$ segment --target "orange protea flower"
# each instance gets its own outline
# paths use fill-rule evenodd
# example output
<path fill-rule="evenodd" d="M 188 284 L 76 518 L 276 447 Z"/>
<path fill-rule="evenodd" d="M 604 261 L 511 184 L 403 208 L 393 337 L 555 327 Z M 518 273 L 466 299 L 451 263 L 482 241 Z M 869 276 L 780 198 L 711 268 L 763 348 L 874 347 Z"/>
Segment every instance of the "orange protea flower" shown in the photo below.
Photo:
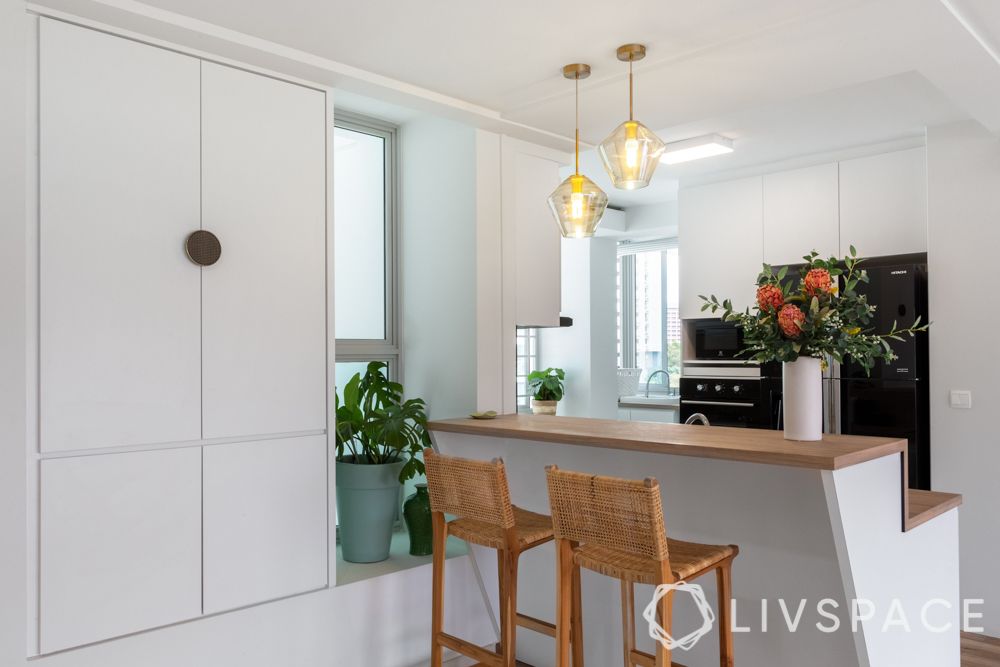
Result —
<path fill-rule="evenodd" d="M 786 304 L 778 313 L 778 323 L 781 330 L 788 338 L 797 338 L 802 332 L 801 325 L 805 320 L 805 314 L 797 307 L 791 304 Z"/>
<path fill-rule="evenodd" d="M 804 278 L 804 285 L 806 293 L 810 296 L 816 296 L 825 293 L 829 293 L 833 291 L 832 279 L 828 270 L 817 268 L 809 271 Z"/>
<path fill-rule="evenodd" d="M 757 301 L 759 308 L 763 311 L 778 310 L 784 303 L 784 296 L 781 289 L 775 285 L 771 284 L 766 284 L 758 288 L 757 293 Z"/>

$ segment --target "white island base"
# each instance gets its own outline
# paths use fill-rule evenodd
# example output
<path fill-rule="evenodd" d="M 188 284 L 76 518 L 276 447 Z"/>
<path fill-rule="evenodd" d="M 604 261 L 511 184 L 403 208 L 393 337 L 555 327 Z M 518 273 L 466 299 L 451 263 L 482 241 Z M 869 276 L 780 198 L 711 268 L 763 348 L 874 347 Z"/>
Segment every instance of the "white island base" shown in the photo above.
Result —
<path fill-rule="evenodd" d="M 741 667 L 960 667 L 961 604 L 959 598 L 958 512 L 954 507 L 907 531 L 902 451 L 886 454 L 874 450 L 855 464 L 837 456 L 824 463 L 782 465 L 730 459 L 708 446 L 703 459 L 689 442 L 682 456 L 671 452 L 680 448 L 648 441 L 650 424 L 642 425 L 642 447 L 628 447 L 618 425 L 614 442 L 569 442 L 579 423 L 554 437 L 550 428 L 536 440 L 522 428 L 512 437 L 502 429 L 477 431 L 484 435 L 454 432 L 455 421 L 431 424 L 435 444 L 443 453 L 479 459 L 504 458 L 514 503 L 529 510 L 549 513 L 544 468 L 553 463 L 564 469 L 638 479 L 653 477 L 660 481 L 668 537 L 706 543 L 739 545 L 740 554 L 734 563 L 733 588 L 736 608 L 735 661 Z M 623 664 L 619 582 L 584 569 L 583 574 L 585 664 L 604 667 Z M 544 619 L 555 619 L 555 552 L 551 542 L 522 555 L 518 604 L 520 612 Z M 536 667 L 555 664 L 553 640 L 522 629 L 518 634 L 518 658 Z M 718 632 L 714 629 L 689 651 L 674 650 L 673 661 L 689 666 L 718 665 Z M 679 637 L 698 627 L 703 619 L 688 596 L 676 595 L 673 634 Z M 654 647 L 640 614 L 654 591 L 649 585 L 636 587 L 638 648 L 648 651 Z M 495 604 L 495 553 L 475 548 Z M 710 433 L 725 441 L 732 429 L 654 425 L 668 436 L 696 428 L 701 439 Z M 697 579 L 715 608 L 715 577 Z M 574 420 L 598 427 L 607 422 Z M 501 417 L 520 421 L 546 418 Z M 733 458 L 748 458 L 734 449 Z"/>

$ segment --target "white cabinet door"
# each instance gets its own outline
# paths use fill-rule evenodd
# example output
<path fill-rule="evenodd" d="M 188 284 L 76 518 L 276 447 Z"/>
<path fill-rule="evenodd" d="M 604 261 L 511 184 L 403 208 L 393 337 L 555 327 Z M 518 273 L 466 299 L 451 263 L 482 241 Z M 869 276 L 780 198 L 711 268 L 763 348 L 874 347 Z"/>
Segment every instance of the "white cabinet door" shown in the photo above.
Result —
<path fill-rule="evenodd" d="M 201 613 L 201 449 L 193 448 L 100 455 L 46 460 L 41 463 L 40 606 L 41 651 L 45 653 L 196 617 Z"/>
<path fill-rule="evenodd" d="M 852 244 L 860 254 L 867 257 L 922 252 L 927 252 L 927 195 L 926 150 L 922 147 L 840 162 L 841 252 L 846 254 Z"/>
<path fill-rule="evenodd" d="M 206 614 L 325 587 L 328 581 L 327 474 L 327 448 L 325 436 L 308 436 L 298 438 L 212 446 L 204 448 L 204 602 Z"/>
<path fill-rule="evenodd" d="M 679 194 L 680 315 L 683 319 L 711 316 L 701 312 L 702 302 L 698 295 L 715 295 L 720 299 L 731 298 L 736 309 L 743 309 L 753 301 L 756 288 L 756 277 L 760 273 L 763 260 L 762 199 L 762 180 L 760 176 L 684 189 Z"/>
<path fill-rule="evenodd" d="M 836 163 L 829 163 L 805 168 L 765 175 L 763 179 L 763 205 L 764 261 L 773 265 L 803 263 L 803 256 L 815 249 L 824 259 L 839 253 L 838 174 Z"/>
<path fill-rule="evenodd" d="M 200 226 L 199 181 L 199 60 L 54 20 L 40 19 L 40 377 L 41 449 L 49 451 L 199 439 L 201 418 L 199 269 L 185 257 L 185 237 Z"/>
<path fill-rule="evenodd" d="M 515 275 L 515 324 L 521 326 L 558 326 L 561 308 L 561 234 L 547 204 L 548 197 L 560 183 L 559 170 L 565 163 L 553 152 L 503 136 L 502 181 L 503 200 L 502 209 L 504 233 L 513 237 L 513 266 L 508 265 Z"/>
<path fill-rule="evenodd" d="M 203 271 L 203 378 L 205 438 L 284 433 L 326 428 L 325 216 L 326 206 L 326 130 L 328 123 L 325 95 L 316 90 L 206 62 L 202 69 L 203 227 L 219 236 L 222 246 L 221 260 Z"/>

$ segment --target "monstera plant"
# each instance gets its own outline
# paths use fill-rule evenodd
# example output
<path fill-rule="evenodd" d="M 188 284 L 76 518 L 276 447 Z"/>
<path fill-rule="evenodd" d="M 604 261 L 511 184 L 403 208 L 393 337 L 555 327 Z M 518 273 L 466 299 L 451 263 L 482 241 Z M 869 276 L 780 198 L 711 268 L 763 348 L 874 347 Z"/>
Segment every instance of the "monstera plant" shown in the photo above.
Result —
<path fill-rule="evenodd" d="M 401 483 L 423 472 L 424 467 L 419 455 L 431 442 L 426 427 L 426 404 L 421 398 L 403 399 L 403 386 L 387 378 L 385 362 L 370 362 L 364 375 L 356 373 L 335 396 L 336 428 L 336 489 L 339 526 L 344 559 L 351 562 L 375 562 L 388 558 L 393 524 L 396 517 Z"/>

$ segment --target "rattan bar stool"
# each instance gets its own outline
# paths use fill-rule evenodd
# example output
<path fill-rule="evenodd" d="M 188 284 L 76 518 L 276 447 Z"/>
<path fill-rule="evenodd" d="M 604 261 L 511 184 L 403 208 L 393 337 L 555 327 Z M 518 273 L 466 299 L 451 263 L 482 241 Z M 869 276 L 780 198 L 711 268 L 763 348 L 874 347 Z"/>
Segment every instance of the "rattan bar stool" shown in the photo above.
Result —
<path fill-rule="evenodd" d="M 720 666 L 733 667 L 731 603 L 731 565 L 739 550 L 736 545 L 720 546 L 699 544 L 668 539 L 666 535 L 659 486 L 656 480 L 635 481 L 559 470 L 556 466 L 547 466 L 546 471 L 556 544 L 558 573 L 557 620 L 557 666 L 567 667 L 571 634 L 582 634 L 579 622 L 571 633 L 571 618 L 580 618 L 580 600 L 573 583 L 578 580 L 581 567 L 621 580 L 625 667 L 666 667 L 672 665 L 670 651 L 657 641 L 655 656 L 635 649 L 634 587 L 636 583 L 659 585 L 691 580 L 715 570 L 718 584 L 718 621 L 720 637 Z M 671 628 L 673 591 L 660 598 L 657 609 L 659 624 L 670 634 Z"/>
<path fill-rule="evenodd" d="M 424 449 L 424 460 L 432 513 L 433 535 L 433 582 L 431 667 L 441 667 L 443 648 L 448 648 L 490 667 L 516 667 L 516 628 L 520 626 L 556 638 L 556 625 L 516 612 L 518 563 L 520 553 L 553 540 L 552 520 L 549 516 L 512 506 L 504 464 L 498 459 L 488 462 L 441 455 L 430 449 Z M 498 562 L 501 637 L 498 652 L 493 652 L 443 631 L 444 570 L 446 541 L 451 534 L 465 541 L 497 550 Z M 583 657 L 580 641 L 571 641 L 574 667 L 583 667 Z M 579 573 L 567 583 L 572 595 L 579 597 Z M 580 628 L 579 616 L 571 613 L 566 622 L 568 627 Z M 449 521 L 444 517 L 446 513 L 457 517 Z"/>

